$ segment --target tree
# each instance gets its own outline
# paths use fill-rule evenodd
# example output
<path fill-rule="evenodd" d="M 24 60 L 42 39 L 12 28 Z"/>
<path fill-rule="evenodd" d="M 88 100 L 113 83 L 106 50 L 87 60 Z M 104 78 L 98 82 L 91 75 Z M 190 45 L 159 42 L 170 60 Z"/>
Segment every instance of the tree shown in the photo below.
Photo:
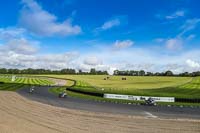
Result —
<path fill-rule="evenodd" d="M 78 73 L 81 74 L 82 74 L 82 70 L 79 70 Z"/>
<path fill-rule="evenodd" d="M 94 74 L 92 75 L 96 74 L 96 72 L 95 68 L 91 68 L 90 73 L 90 74 Z"/>
<path fill-rule="evenodd" d="M 0 73 L 2 74 L 6 74 L 7 73 L 7 69 L 3 68 L 0 68 Z"/>
<path fill-rule="evenodd" d="M 144 70 L 140 70 L 139 72 L 139 76 L 145 76 L 145 71 Z"/>
<path fill-rule="evenodd" d="M 196 71 L 198 72 L 193 72 L 189 74 L 193 76 L 195 77 L 196 76 L 200 76 L 200 71 Z"/>
<path fill-rule="evenodd" d="M 146 76 L 153 76 L 153 73 L 152 72 L 148 72 L 147 71 Z"/>
<path fill-rule="evenodd" d="M 165 72 L 165 76 L 173 76 L 173 72 L 169 70 Z"/>

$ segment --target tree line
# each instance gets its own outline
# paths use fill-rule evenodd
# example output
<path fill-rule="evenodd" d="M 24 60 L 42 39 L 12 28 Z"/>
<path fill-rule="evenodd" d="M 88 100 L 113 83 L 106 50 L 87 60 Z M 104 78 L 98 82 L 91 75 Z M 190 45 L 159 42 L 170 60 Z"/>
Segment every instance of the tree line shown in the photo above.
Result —
<path fill-rule="evenodd" d="M 200 71 L 194 72 L 190 72 L 192 73 L 187 72 L 176 74 L 175 74 L 171 71 L 169 70 L 165 72 L 154 72 L 156 73 L 150 72 L 146 72 L 143 70 L 138 71 L 130 70 L 123 71 L 117 70 L 115 70 L 114 73 L 114 75 L 127 76 L 178 76 L 187 77 L 191 77 L 200 76 Z"/>
<path fill-rule="evenodd" d="M 42 69 L 34 69 L 30 68 L 26 69 L 12 69 L 0 68 L 0 74 L 69 74 L 86 75 L 108 75 L 108 72 L 106 71 L 102 71 L 94 69 L 96 68 L 91 68 L 89 72 L 84 72 L 81 70 L 75 71 L 77 70 L 69 68 L 65 69 L 58 70 Z M 113 75 L 126 76 L 174 76 L 191 77 L 200 76 L 200 71 L 194 72 L 188 73 L 190 72 L 179 73 L 181 74 L 175 74 L 171 71 L 169 70 L 165 72 L 154 72 L 156 73 L 150 72 L 146 72 L 143 70 L 138 71 L 132 70 L 121 71 L 119 70 L 115 70 Z"/>
<path fill-rule="evenodd" d="M 57 70 L 43 69 L 34 69 L 30 68 L 26 69 L 12 69 L 0 68 L 0 74 L 73 74 L 88 75 L 108 75 L 108 72 L 106 71 L 102 71 L 96 70 L 93 68 L 88 72 L 84 72 L 81 70 L 80 69 L 77 73 L 75 69 L 68 68 L 66 69 Z"/>

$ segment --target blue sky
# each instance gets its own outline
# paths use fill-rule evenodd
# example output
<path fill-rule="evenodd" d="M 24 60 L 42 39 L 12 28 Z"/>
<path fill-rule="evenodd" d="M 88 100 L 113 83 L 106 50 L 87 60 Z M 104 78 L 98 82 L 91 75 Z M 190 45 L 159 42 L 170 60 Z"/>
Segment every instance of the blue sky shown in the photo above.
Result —
<path fill-rule="evenodd" d="M 71 68 L 80 69 L 87 71 L 91 68 L 95 68 L 101 70 L 108 70 L 111 74 L 114 69 L 127 70 L 125 69 L 139 70 L 143 69 L 147 71 L 162 71 L 171 70 L 176 73 L 187 71 L 196 71 L 200 70 L 200 40 L 199 36 L 200 32 L 200 17 L 199 0 L 117 0 L 51 0 L 51 2 L 48 0 L 8 0 L 0 3 L 0 55 L 2 59 L 0 67 L 17 68 L 39 68 L 54 69 Z"/>

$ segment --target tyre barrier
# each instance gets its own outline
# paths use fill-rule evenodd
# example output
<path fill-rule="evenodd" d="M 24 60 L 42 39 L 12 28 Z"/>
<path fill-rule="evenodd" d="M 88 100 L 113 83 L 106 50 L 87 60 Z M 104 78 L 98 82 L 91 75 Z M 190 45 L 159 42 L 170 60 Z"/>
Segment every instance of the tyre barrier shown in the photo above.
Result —
<path fill-rule="evenodd" d="M 67 88 L 65 89 L 70 91 L 79 93 L 89 95 L 91 96 L 104 97 L 104 94 L 103 93 L 91 92 L 84 91 L 72 88 Z M 200 99 L 185 98 L 175 98 L 175 102 L 179 102 L 190 103 L 200 103 Z"/>
<path fill-rule="evenodd" d="M 179 102 L 190 103 L 200 103 L 200 99 L 190 98 L 175 98 L 175 102 Z"/>
<path fill-rule="evenodd" d="M 69 88 L 67 88 L 65 89 L 70 91 L 79 93 L 93 96 L 102 97 L 105 95 L 103 93 L 89 92 L 75 89 Z"/>

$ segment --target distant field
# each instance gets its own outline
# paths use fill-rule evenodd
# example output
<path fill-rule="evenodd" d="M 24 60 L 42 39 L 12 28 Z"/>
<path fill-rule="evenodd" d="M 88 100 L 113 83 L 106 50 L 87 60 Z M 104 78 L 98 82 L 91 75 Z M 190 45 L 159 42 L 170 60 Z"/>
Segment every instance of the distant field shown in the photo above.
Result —
<path fill-rule="evenodd" d="M 155 77 L 151 77 L 137 76 L 139 77 L 133 76 L 126 76 L 127 80 L 121 80 L 122 76 L 109 76 L 110 77 L 108 80 L 104 80 L 105 76 L 106 78 L 107 76 L 101 75 L 47 75 L 59 78 L 64 78 L 73 79 L 77 81 L 81 81 L 84 86 L 92 86 L 104 88 L 123 89 L 153 89 L 166 87 L 173 86 L 181 85 L 188 82 L 192 80 L 192 78 L 190 77 L 159 77 L 153 76 Z"/>
<path fill-rule="evenodd" d="M 104 93 L 123 94 L 135 95 L 152 96 L 164 96 L 180 98 L 200 98 L 200 77 L 194 77 L 196 78 L 188 77 L 155 77 L 157 76 L 149 77 L 144 77 L 126 76 L 127 80 L 121 80 L 122 76 L 108 76 L 111 77 L 107 80 L 103 79 L 107 76 L 91 75 L 48 75 L 48 76 L 60 78 L 73 79 L 77 81 L 75 86 L 72 89 L 79 90 L 86 92 Z"/>
<path fill-rule="evenodd" d="M 33 78 L 27 77 L 15 77 L 17 78 L 13 81 L 12 82 L 12 77 L 9 75 L 0 75 L 0 82 L 4 82 L 2 83 L 0 83 L 0 90 L 5 90 L 14 91 L 18 89 L 24 87 L 22 86 L 33 85 L 47 85 L 54 84 L 54 82 L 46 79 Z"/>

